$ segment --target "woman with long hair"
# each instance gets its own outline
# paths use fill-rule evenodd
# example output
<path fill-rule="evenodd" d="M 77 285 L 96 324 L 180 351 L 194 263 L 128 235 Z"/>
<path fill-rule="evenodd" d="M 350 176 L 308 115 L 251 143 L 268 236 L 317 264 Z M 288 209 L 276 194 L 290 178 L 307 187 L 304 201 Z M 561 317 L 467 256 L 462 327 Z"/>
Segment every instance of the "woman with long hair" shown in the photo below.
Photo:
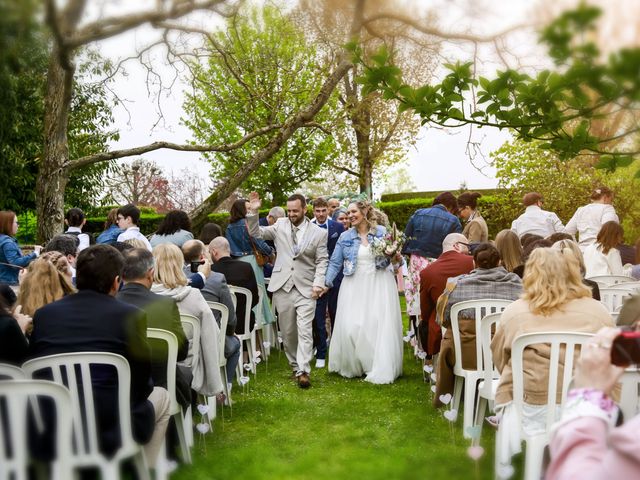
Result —
<path fill-rule="evenodd" d="M 457 200 L 458 206 L 458 214 L 461 219 L 465 221 L 465 225 L 462 233 L 466 236 L 470 243 L 480 243 L 488 241 L 488 228 L 486 222 L 477 209 L 477 201 L 482 195 L 476 192 L 465 192 L 459 196 Z"/>
<path fill-rule="evenodd" d="M 586 268 L 586 276 L 587 278 L 599 275 L 623 275 L 623 267 L 620 252 L 616 247 L 622 242 L 624 233 L 621 225 L 615 221 L 609 221 L 604 224 L 598 233 L 596 238 L 596 242 L 586 247 L 584 251 L 584 260 Z"/>
<path fill-rule="evenodd" d="M 601 303 L 593 299 L 591 291 L 583 282 L 578 260 L 570 249 L 537 248 L 532 252 L 525 265 L 522 297 L 508 306 L 501 315 L 500 327 L 496 331 L 491 346 L 496 367 L 501 374 L 495 397 L 496 411 L 501 415 L 500 426 L 505 444 L 496 447 L 498 452 L 505 452 L 499 463 L 509 463 L 511 456 L 520 450 L 519 424 L 531 435 L 544 432 L 550 360 L 550 347 L 544 343 L 525 350 L 523 358 L 525 404 L 522 419 L 518 418 L 512 405 L 513 391 L 511 356 L 511 347 L 515 339 L 522 334 L 553 331 L 595 333 L 604 326 L 613 326 L 612 318 Z M 560 402 L 561 390 L 556 401 Z"/>
<path fill-rule="evenodd" d="M 578 261 L 581 275 L 583 279 L 583 283 L 591 289 L 592 293 L 592 298 L 599 301 L 601 298 L 598 283 L 589 279 L 585 278 L 586 272 L 586 268 L 583 255 L 577 243 L 571 239 L 564 239 L 553 243 L 552 248 L 559 250 L 569 249 L 572 252 Z"/>
<path fill-rule="evenodd" d="M 502 266 L 509 272 L 514 272 L 515 269 L 523 263 L 523 252 L 520 240 L 515 232 L 509 229 L 503 229 L 495 236 L 495 244 L 500 256 Z"/>
<path fill-rule="evenodd" d="M 71 268 L 65 255 L 56 251 L 44 252 L 40 257 L 30 264 L 26 274 L 21 280 L 17 303 L 22 306 L 22 312 L 33 317 L 36 310 L 43 306 L 58 300 L 67 295 L 76 291 L 72 283 Z"/>
<path fill-rule="evenodd" d="M 12 285 L 18 285 L 18 275 L 21 270 L 29 265 L 40 253 L 42 249 L 41 245 L 36 245 L 33 252 L 24 256 L 19 247 L 15 236 L 18 230 L 18 222 L 16 214 L 12 211 L 0 211 L 0 281 Z"/>
<path fill-rule="evenodd" d="M 190 342 L 189 353 L 183 363 L 191 368 L 193 376 L 191 387 L 197 392 L 206 396 L 217 395 L 223 391 L 223 385 L 220 373 L 218 340 L 221 333 L 213 314 L 199 290 L 193 288 L 187 285 L 188 281 L 183 271 L 184 259 L 180 248 L 170 242 L 155 246 L 152 252 L 156 262 L 151 292 L 173 298 L 176 302 L 180 313 L 192 315 L 198 319 L 201 329 L 200 346 L 195 346 Z M 189 338 L 190 332 L 185 332 Z"/>
<path fill-rule="evenodd" d="M 3 298 L 0 296 L 0 363 L 7 363 L 19 366 L 27 359 L 29 344 L 27 340 L 26 335 L 32 324 L 32 320 L 31 316 L 21 313 L 21 307 L 18 305 L 12 314 Z"/>
<path fill-rule="evenodd" d="M 402 322 L 398 294 L 393 271 L 389 258 L 375 254 L 371 246 L 375 239 L 381 239 L 386 233 L 386 229 L 376 224 L 375 213 L 369 202 L 358 201 L 349 204 L 348 213 L 352 227 L 340 236 L 330 260 L 325 279 L 327 287 L 332 288 L 334 279 L 342 267 L 344 275 L 338 298 L 335 326 L 329 348 L 329 370 L 349 378 L 366 375 L 365 380 L 372 383 L 381 384 L 391 383 L 402 374 Z M 395 256 L 400 257 L 399 251 Z"/>
<path fill-rule="evenodd" d="M 191 222 L 186 212 L 179 210 L 172 210 L 166 214 L 155 233 L 150 240 L 151 247 L 154 247 L 163 243 L 171 243 L 181 248 L 186 241 L 194 239 L 191 229 Z"/>
<path fill-rule="evenodd" d="M 96 240 L 96 244 L 107 244 L 114 245 L 117 241 L 118 236 L 125 230 L 120 229 L 117 224 L 118 208 L 112 208 L 108 213 L 107 218 L 104 224 L 104 231 L 98 235 Z"/>
<path fill-rule="evenodd" d="M 609 188 L 602 186 L 595 189 L 591 195 L 591 203 L 585 206 L 579 207 L 564 228 L 564 232 L 573 235 L 578 234 L 578 241 L 580 248 L 584 251 L 586 247 L 596 242 L 596 238 L 602 226 L 609 221 L 619 223 L 619 219 L 612 204 L 614 193 Z"/>

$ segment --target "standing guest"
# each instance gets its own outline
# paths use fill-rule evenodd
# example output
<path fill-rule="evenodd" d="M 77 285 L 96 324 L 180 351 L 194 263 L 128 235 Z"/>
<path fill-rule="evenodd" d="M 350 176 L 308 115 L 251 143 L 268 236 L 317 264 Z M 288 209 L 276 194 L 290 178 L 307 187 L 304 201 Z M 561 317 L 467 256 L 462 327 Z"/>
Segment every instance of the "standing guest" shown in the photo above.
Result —
<path fill-rule="evenodd" d="M 586 247 L 596 242 L 596 238 L 602 226 L 609 221 L 619 223 L 619 219 L 612 204 L 613 198 L 613 192 L 608 188 L 603 186 L 594 190 L 591 196 L 591 203 L 583 207 L 579 207 L 567 224 L 564 230 L 565 232 L 573 235 L 578 234 L 579 246 L 584 251 Z"/>
<path fill-rule="evenodd" d="M 4 299 L 0 299 L 0 363 L 6 363 L 19 366 L 27 359 L 29 344 L 25 336 L 32 324 L 32 318 L 28 315 L 21 313 L 21 308 L 19 305 L 12 314 Z"/>
<path fill-rule="evenodd" d="M 247 209 L 249 202 L 245 199 L 239 199 L 234 202 L 230 210 L 229 224 L 225 232 L 225 236 L 229 242 L 232 256 L 250 264 L 253 269 L 254 273 L 259 289 L 262 293 L 262 302 L 254 310 L 258 318 L 264 324 L 270 324 L 276 322 L 266 292 L 266 287 L 263 269 L 257 263 L 256 253 L 260 254 L 264 257 L 271 257 L 274 251 L 267 245 L 263 239 L 250 234 L 247 222 Z"/>
<path fill-rule="evenodd" d="M 525 207 L 525 212 L 512 222 L 511 229 L 521 238 L 526 234 L 534 234 L 539 236 L 545 238 L 557 232 L 562 232 L 564 227 L 557 215 L 553 212 L 542 210 L 543 200 L 542 195 L 536 192 L 531 192 L 524 195 L 522 203 Z"/>
<path fill-rule="evenodd" d="M 621 225 L 614 221 L 609 221 L 604 224 L 598 233 L 596 238 L 596 242 L 587 246 L 584 251 L 584 260 L 586 268 L 586 277 L 588 278 L 599 275 L 622 275 L 623 271 L 620 251 L 615 248 L 622 241 L 623 235 L 623 229 Z"/>
<path fill-rule="evenodd" d="M 327 200 L 328 214 L 329 217 L 332 217 L 334 213 L 337 209 L 341 208 L 340 200 L 338 198 L 332 197 Z"/>
<path fill-rule="evenodd" d="M 405 285 L 405 293 L 407 308 L 407 313 L 415 323 L 420 312 L 419 292 L 420 284 L 420 272 L 442 254 L 442 244 L 445 237 L 451 233 L 462 233 L 462 227 L 456 215 L 458 211 L 457 198 L 449 192 L 443 192 L 434 199 L 432 207 L 417 210 L 410 218 L 405 229 L 407 240 L 404 245 L 402 253 L 410 256 L 407 281 Z"/>
<path fill-rule="evenodd" d="M 506 229 L 499 232 L 496 236 L 495 241 L 495 245 L 500 255 L 502 265 L 508 272 L 514 272 L 516 268 L 523 264 L 523 252 L 521 244 L 516 233 L 511 230 Z"/>
<path fill-rule="evenodd" d="M 185 242 L 194 238 L 191 232 L 191 223 L 187 213 L 181 210 L 173 210 L 168 212 L 160 224 L 157 230 L 150 240 L 151 247 L 164 243 L 172 243 L 181 248 Z"/>
<path fill-rule="evenodd" d="M 120 283 L 120 277 L 124 264 L 123 256 L 109 245 L 94 245 L 79 253 L 77 264 L 77 281 L 78 293 L 66 296 L 41 308 L 35 313 L 30 345 L 30 357 L 35 358 L 62 353 L 93 351 L 114 353 L 122 356 L 129 362 L 131 377 L 130 391 L 132 428 L 134 440 L 145 445 L 146 457 L 150 465 L 155 465 L 157 456 L 163 444 L 169 415 L 170 402 L 168 392 L 164 389 L 153 386 L 151 375 L 150 354 L 146 336 L 147 323 L 145 314 L 137 308 L 115 300 Z M 117 418 L 118 390 L 114 373 L 108 370 L 93 378 L 97 426 L 100 448 L 107 455 L 113 454 L 119 445 L 119 422 Z"/>
<path fill-rule="evenodd" d="M 347 211 L 345 208 L 339 207 L 341 208 L 336 209 L 333 214 L 331 218 L 333 219 L 331 220 L 338 222 L 342 224 L 345 230 L 349 229 L 351 227 L 348 216 Z"/>
<path fill-rule="evenodd" d="M 134 204 L 128 204 L 119 208 L 117 212 L 117 222 L 119 227 L 125 231 L 117 237 L 117 241 L 121 242 L 125 242 L 128 240 L 133 238 L 138 239 L 144 243 L 145 247 L 151 252 L 152 248 L 148 240 L 140 231 L 138 224 L 140 217 L 140 211 Z"/>
<path fill-rule="evenodd" d="M 78 245 L 78 252 L 88 248 L 91 244 L 95 242 L 92 236 L 86 233 L 82 233 L 82 229 L 86 222 L 85 216 L 82 210 L 78 208 L 72 208 L 67 211 L 65 218 L 65 223 L 69 226 L 65 233 L 66 234 L 74 236 L 76 238 Z"/>
<path fill-rule="evenodd" d="M 601 300 L 599 286 L 597 282 L 585 278 L 586 272 L 586 268 L 583 255 L 579 248 L 578 244 L 572 239 L 567 239 L 556 242 L 552 245 L 553 249 L 562 250 L 567 249 L 572 252 L 578 261 L 581 275 L 583 279 L 583 283 L 591 289 L 592 293 L 592 298 L 599 301 Z"/>
<path fill-rule="evenodd" d="M 251 214 L 247 217 L 249 229 L 254 236 L 273 240 L 278 253 L 269 285 L 269 289 L 273 294 L 273 301 L 278 312 L 285 352 L 300 388 L 310 388 L 310 364 L 313 354 L 313 323 L 316 299 L 324 293 L 325 277 L 328 260 L 326 248 L 326 232 L 310 222 L 306 215 L 306 200 L 303 195 L 295 194 L 289 197 L 287 201 L 288 218 L 278 220 L 273 226 L 259 227 L 257 215 L 261 203 L 258 193 L 252 192 L 249 207 Z"/>
<path fill-rule="evenodd" d="M 458 215 L 466 222 L 462 233 L 468 240 L 472 244 L 482 243 L 488 241 L 488 228 L 486 222 L 477 209 L 477 201 L 482 195 L 476 192 L 465 192 L 459 196 L 457 200 L 458 204 Z"/>
<path fill-rule="evenodd" d="M 192 389 L 205 396 L 213 396 L 223 392 L 223 386 L 220 371 L 218 347 L 218 338 L 221 333 L 212 313 L 200 291 L 187 285 L 188 281 L 183 271 L 183 257 L 179 248 L 170 242 L 154 247 L 153 254 L 156 264 L 151 292 L 172 298 L 177 304 L 180 313 L 192 315 L 199 321 L 201 330 L 200 345 L 191 345 L 187 358 L 184 363 L 191 368 L 193 376 Z"/>
<path fill-rule="evenodd" d="M 522 280 L 515 274 L 507 271 L 504 267 L 500 266 L 500 257 L 497 249 L 489 243 L 482 243 L 474 252 L 473 256 L 475 269 L 468 274 L 451 279 L 443 295 L 446 304 L 441 300 L 444 311 L 441 317 L 441 326 L 447 329 L 442 342 L 437 369 L 436 391 L 433 401 L 435 408 L 443 405 L 439 399 L 440 395 L 453 394 L 455 376 L 453 370 L 456 362 L 450 313 L 451 307 L 457 303 L 469 300 L 490 299 L 516 300 L 522 292 Z M 461 311 L 458 317 L 458 322 L 461 344 L 462 368 L 472 370 L 477 368 L 476 361 L 476 334 L 474 309 Z"/>
<path fill-rule="evenodd" d="M 53 251 L 44 253 L 30 265 L 25 275 L 21 280 L 18 298 L 18 303 L 22 306 L 22 310 L 25 314 L 33 316 L 38 309 L 76 291 L 73 286 L 70 267 L 66 258 L 62 253 Z"/>
<path fill-rule="evenodd" d="M 274 224 L 278 219 L 286 217 L 286 212 L 282 207 L 276 206 L 269 211 L 264 223 L 260 218 L 260 226 L 269 226 Z M 271 277 L 273 268 L 274 256 L 272 255 L 267 263 L 263 267 L 263 271 L 265 279 Z M 275 244 L 270 240 L 264 242 L 273 249 L 274 255 L 276 254 Z"/>
<path fill-rule="evenodd" d="M 424 268 L 420 274 L 420 291 L 421 321 L 418 326 L 418 333 L 421 346 L 429 357 L 439 353 L 442 335 L 442 329 L 436 322 L 436 307 L 438 299 L 443 292 L 448 278 L 455 277 L 470 272 L 474 267 L 473 259 L 469 254 L 469 248 L 466 237 L 459 233 L 451 233 L 444 238 L 443 245 L 443 252 L 438 259 Z"/>
<path fill-rule="evenodd" d="M 124 231 L 118 227 L 118 208 L 114 208 L 109 211 L 104 226 L 104 231 L 97 236 L 96 243 L 99 244 L 108 244 L 112 245 L 116 243 L 119 236 Z"/>
<path fill-rule="evenodd" d="M 343 275 L 341 268 L 333 283 L 333 287 L 324 295 L 317 299 L 314 321 L 314 334 L 316 350 L 316 368 L 324 368 L 326 359 L 327 345 L 326 315 L 328 309 L 332 327 L 334 324 L 339 290 Z M 321 196 L 312 202 L 314 217 L 312 223 L 327 231 L 327 247 L 329 259 L 332 255 L 339 237 L 344 231 L 343 225 L 328 218 L 328 204 Z"/>
<path fill-rule="evenodd" d="M 215 238 L 222 235 L 222 230 L 220 226 L 214 223 L 206 223 L 203 227 L 199 237 L 199 240 L 203 242 L 205 245 L 209 245 L 210 242 Z"/>
<path fill-rule="evenodd" d="M 10 285 L 18 285 L 18 274 L 20 270 L 26 267 L 40 254 L 42 247 L 38 245 L 35 246 L 33 252 L 24 256 L 19 247 L 15 236 L 18 230 L 18 223 L 16 215 L 13 211 L 0 211 L 0 282 L 4 282 Z"/>

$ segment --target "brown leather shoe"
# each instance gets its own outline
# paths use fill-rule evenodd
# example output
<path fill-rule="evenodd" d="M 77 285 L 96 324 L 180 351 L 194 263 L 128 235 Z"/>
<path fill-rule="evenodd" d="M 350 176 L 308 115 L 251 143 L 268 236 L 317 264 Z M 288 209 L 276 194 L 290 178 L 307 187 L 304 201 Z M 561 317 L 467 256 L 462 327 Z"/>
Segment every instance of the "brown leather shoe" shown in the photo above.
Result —
<path fill-rule="evenodd" d="M 298 376 L 297 379 L 299 387 L 305 389 L 310 387 L 311 386 L 310 379 L 308 374 L 303 372 L 303 373 Z"/>

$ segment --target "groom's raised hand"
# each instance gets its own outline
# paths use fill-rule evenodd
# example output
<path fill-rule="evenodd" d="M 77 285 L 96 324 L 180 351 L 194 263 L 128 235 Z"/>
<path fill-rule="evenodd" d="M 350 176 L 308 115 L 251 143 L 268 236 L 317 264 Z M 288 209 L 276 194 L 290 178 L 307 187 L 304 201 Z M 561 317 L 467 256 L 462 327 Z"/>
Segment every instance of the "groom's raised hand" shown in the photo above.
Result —
<path fill-rule="evenodd" d="M 261 206 L 261 201 L 260 197 L 258 193 L 254 191 L 249 194 L 249 213 L 256 214 L 257 214 Z"/>

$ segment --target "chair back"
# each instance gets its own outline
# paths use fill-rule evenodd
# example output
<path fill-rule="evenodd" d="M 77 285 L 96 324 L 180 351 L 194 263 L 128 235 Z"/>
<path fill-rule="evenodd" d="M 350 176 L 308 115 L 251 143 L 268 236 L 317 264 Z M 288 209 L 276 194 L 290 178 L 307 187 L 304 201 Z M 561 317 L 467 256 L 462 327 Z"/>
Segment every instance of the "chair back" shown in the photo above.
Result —
<path fill-rule="evenodd" d="M 192 315 L 180 313 L 180 318 L 185 336 L 187 337 L 189 344 L 189 355 L 191 358 L 191 366 L 196 365 L 198 361 L 200 353 L 200 346 L 201 328 L 199 319 Z"/>
<path fill-rule="evenodd" d="M 480 333 L 480 341 L 483 358 L 482 369 L 483 367 L 484 381 L 483 390 L 481 393 L 484 398 L 493 398 L 492 384 L 494 380 L 499 379 L 500 375 L 496 368 L 493 360 L 493 356 L 491 348 L 492 334 L 494 327 L 498 328 L 502 313 L 498 312 L 483 316 L 481 320 Z"/>
<path fill-rule="evenodd" d="M 170 416 L 180 412 L 180 406 L 177 401 L 176 394 L 176 373 L 177 367 L 178 341 L 175 334 L 166 330 L 154 328 L 147 328 L 147 339 L 165 342 L 167 355 L 166 358 L 166 370 L 167 388 L 170 398 Z"/>
<path fill-rule="evenodd" d="M 607 288 L 615 289 L 619 289 L 627 291 L 631 291 L 632 293 L 636 293 L 640 292 L 640 281 L 631 281 L 629 282 L 623 282 L 612 285 L 611 285 Z"/>
<path fill-rule="evenodd" d="M 226 331 L 228 323 L 229 314 L 229 310 L 227 306 L 219 302 L 207 301 L 209 307 L 215 315 L 216 311 L 220 313 L 220 323 L 219 348 L 218 347 L 220 365 L 226 365 L 226 360 L 224 354 L 225 341 L 226 337 Z"/>
<path fill-rule="evenodd" d="M 455 357 L 454 374 L 461 375 L 463 370 L 462 365 L 462 358 L 461 339 L 459 325 L 459 316 L 462 311 L 470 309 L 474 311 L 475 330 L 476 334 L 475 351 L 477 370 L 481 370 L 483 364 L 482 345 L 478 338 L 478 332 L 481 332 L 481 322 L 483 317 L 490 314 L 502 312 L 508 305 L 512 303 L 512 300 L 496 299 L 479 299 L 459 302 L 453 305 L 450 312 L 451 326 L 455 352 Z"/>
<path fill-rule="evenodd" d="M 625 370 L 620 380 L 622 386 L 619 404 L 620 410 L 622 411 L 625 421 L 628 421 L 640 412 L 640 369 L 637 367 L 632 367 Z"/>
<path fill-rule="evenodd" d="M 49 381 L 39 380 L 13 379 L 0 381 L 0 449 L 0 480 L 29 478 L 28 472 L 29 460 L 28 429 L 27 425 L 30 408 L 38 398 L 46 398 L 52 400 L 55 413 L 55 447 L 56 455 L 51 466 L 51 479 L 64 480 L 73 477 L 69 462 L 72 455 L 71 441 L 72 435 L 72 419 L 70 405 L 72 400 L 68 389 L 61 385 Z"/>
<path fill-rule="evenodd" d="M 126 359 L 120 355 L 106 352 L 75 352 L 46 356 L 27 361 L 23 366 L 23 370 L 32 377 L 38 372 L 45 371 L 51 372 L 53 382 L 68 387 L 72 400 L 67 404 L 73 416 L 73 442 L 75 447 L 74 458 L 79 465 L 96 465 L 119 460 L 137 454 L 140 448 L 133 439 L 131 418 L 130 389 L 131 378 L 129 365 Z M 115 369 L 117 374 L 118 404 L 113 407 L 118 410 L 119 427 L 121 438 L 121 445 L 113 457 L 107 460 L 99 450 L 99 437 L 92 381 L 91 367 L 96 365 L 109 366 Z"/>
<path fill-rule="evenodd" d="M 19 367 L 10 364 L 0 363 L 0 380 L 8 380 L 27 379 L 26 375 L 23 370 Z"/>
<path fill-rule="evenodd" d="M 619 311 L 626 297 L 632 296 L 635 292 L 634 288 L 625 289 L 622 283 L 617 286 L 613 287 L 600 288 L 600 300 L 610 313 Z"/>
<path fill-rule="evenodd" d="M 248 339 L 250 335 L 251 331 L 250 327 L 252 298 L 253 299 L 251 291 L 243 287 L 239 287 L 231 285 L 229 285 L 229 289 L 233 295 L 234 304 L 237 308 L 237 295 L 244 295 L 246 303 L 245 304 L 245 318 L 243 319 L 238 318 L 237 321 L 244 321 L 244 334 L 239 337 L 244 339 Z"/>
<path fill-rule="evenodd" d="M 523 419 L 524 389 L 524 371 L 523 356 L 525 349 L 532 345 L 543 344 L 550 344 L 549 376 L 547 387 L 547 393 L 546 434 L 550 431 L 551 426 L 556 420 L 556 410 L 558 389 L 561 389 L 561 406 L 564 402 L 573 374 L 576 346 L 581 346 L 591 338 L 594 334 L 571 332 L 556 332 L 543 332 L 523 334 L 515 338 L 512 345 L 511 359 L 513 382 L 513 402 L 519 417 Z M 561 382 L 558 381 L 562 362 L 564 366 Z M 560 352 L 563 345 L 565 352 Z"/>
<path fill-rule="evenodd" d="M 587 279 L 594 281 L 598 284 L 600 288 L 604 288 L 618 284 L 622 283 L 635 282 L 635 278 L 624 275 L 597 275 L 590 277 Z"/>

